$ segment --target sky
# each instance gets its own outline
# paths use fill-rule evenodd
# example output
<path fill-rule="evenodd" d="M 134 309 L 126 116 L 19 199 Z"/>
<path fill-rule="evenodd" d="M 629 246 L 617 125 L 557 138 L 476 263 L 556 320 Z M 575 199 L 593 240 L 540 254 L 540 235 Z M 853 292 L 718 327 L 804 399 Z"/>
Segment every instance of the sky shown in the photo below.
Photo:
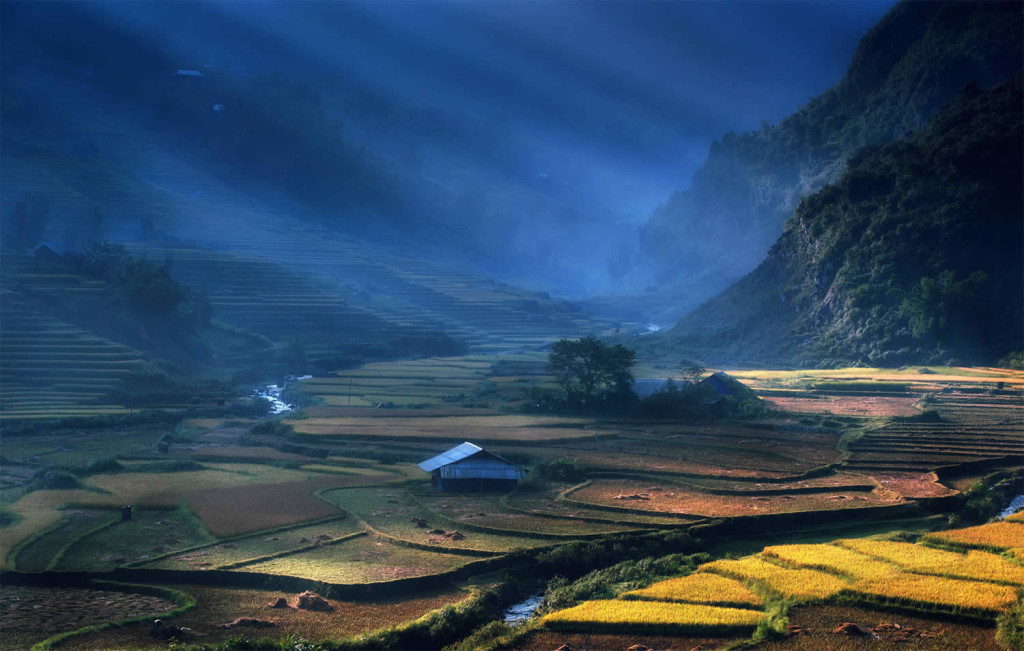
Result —
<path fill-rule="evenodd" d="M 840 80 L 861 36 L 893 6 L 892 0 L 818 1 L 755 0 L 689 1 L 488 0 L 466 1 L 399 0 L 274 2 L 236 0 L 220 2 L 95 2 L 90 5 L 112 21 L 183 53 L 183 59 L 248 75 L 276 72 L 337 82 L 401 102 L 492 126 L 527 154 L 523 162 L 539 177 L 565 179 L 567 192 L 592 196 L 628 219 L 643 220 L 675 190 L 685 189 L 712 142 L 728 131 L 742 132 L 779 120 Z M 358 120 L 351 122 L 351 134 L 360 135 Z"/>

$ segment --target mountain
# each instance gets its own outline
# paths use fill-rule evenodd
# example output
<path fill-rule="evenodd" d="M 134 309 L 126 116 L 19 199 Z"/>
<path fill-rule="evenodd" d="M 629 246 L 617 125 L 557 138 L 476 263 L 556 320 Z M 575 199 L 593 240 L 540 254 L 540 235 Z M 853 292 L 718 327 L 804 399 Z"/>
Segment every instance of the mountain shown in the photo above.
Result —
<path fill-rule="evenodd" d="M 672 195 L 641 229 L 642 271 L 650 280 L 648 304 L 662 304 L 650 309 L 657 320 L 674 320 L 753 269 L 764 257 L 801 199 L 840 179 L 851 157 L 864 147 L 889 142 L 922 128 L 934 112 L 953 99 L 965 85 L 972 82 L 984 89 L 1001 82 L 1018 69 L 1022 58 L 1022 4 L 1001 2 L 901 2 L 862 39 L 842 81 L 781 122 L 739 135 L 731 132 L 712 144 L 706 160 L 694 175 L 690 188 Z"/>
<path fill-rule="evenodd" d="M 1024 321 L 1021 290 L 1024 285 L 1022 233 L 1024 213 L 1020 182 L 1024 175 L 1024 89 L 1020 72 L 1005 83 L 983 92 L 971 83 L 921 131 L 897 142 L 865 148 L 850 158 L 839 180 L 802 200 L 765 261 L 750 274 L 682 319 L 673 330 L 645 345 L 720 364 L 834 365 L 860 362 L 888 366 L 915 363 L 958 363 L 991 364 L 1007 353 L 1023 349 L 1021 325 Z"/>

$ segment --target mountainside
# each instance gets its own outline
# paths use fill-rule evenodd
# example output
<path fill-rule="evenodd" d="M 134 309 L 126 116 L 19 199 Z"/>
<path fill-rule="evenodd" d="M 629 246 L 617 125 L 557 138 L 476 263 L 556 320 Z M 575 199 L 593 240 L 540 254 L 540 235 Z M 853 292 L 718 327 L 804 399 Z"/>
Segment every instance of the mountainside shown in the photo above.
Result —
<path fill-rule="evenodd" d="M 950 101 L 968 82 L 984 89 L 1001 82 L 1019 68 L 1022 55 L 1022 7 L 1021 3 L 902 2 L 863 38 L 841 82 L 780 123 L 740 135 L 731 132 L 711 145 L 707 160 L 694 176 L 691 187 L 672 196 L 641 229 L 641 248 L 647 272 L 665 300 L 658 316 L 664 320 L 677 318 L 754 268 L 780 234 L 784 223 L 801 199 L 842 176 L 849 158 L 864 146 L 886 143 L 922 128 L 936 110 Z"/>
<path fill-rule="evenodd" d="M 650 344 L 719 364 L 824 364 L 864 362 L 888 366 L 911 363 L 994 363 L 1000 356 L 1022 349 L 1022 258 L 1022 143 L 1024 139 L 1024 91 L 1019 73 L 1004 84 L 983 92 L 970 85 L 952 104 L 937 113 L 925 130 L 901 141 L 865 149 L 849 159 L 847 170 L 837 181 L 802 201 L 766 260 L 755 271 L 684 318 L 674 329 Z"/>

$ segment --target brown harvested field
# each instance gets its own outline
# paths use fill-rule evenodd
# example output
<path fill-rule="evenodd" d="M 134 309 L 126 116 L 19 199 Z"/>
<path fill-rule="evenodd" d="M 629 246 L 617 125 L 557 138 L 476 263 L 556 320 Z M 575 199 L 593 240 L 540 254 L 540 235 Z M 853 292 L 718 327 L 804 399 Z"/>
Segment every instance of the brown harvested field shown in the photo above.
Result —
<path fill-rule="evenodd" d="M 639 451 L 630 453 L 624 449 L 620 451 L 596 451 L 563 447 L 544 447 L 529 450 L 532 456 L 547 459 L 567 458 L 576 460 L 579 466 L 594 470 L 668 473 L 675 473 L 713 478 L 722 477 L 766 478 L 786 478 L 790 473 L 776 471 L 731 467 L 673 458 L 664 453 L 660 455 Z M 514 451 L 514 449 L 496 448 L 499 454 Z"/>
<path fill-rule="evenodd" d="M 686 514 L 709 517 L 724 517 L 819 510 L 828 510 L 874 506 L 892 505 L 901 501 L 875 492 L 843 492 L 754 496 L 745 495 L 739 496 L 710 494 L 667 484 L 659 485 L 646 482 L 623 480 L 596 480 L 589 485 L 566 495 L 568 499 L 586 503 L 656 512 Z"/>
<path fill-rule="evenodd" d="M 322 419 L 345 418 L 425 418 L 448 417 L 467 417 L 472 416 L 485 417 L 499 414 L 493 410 L 483 409 L 453 407 L 447 408 L 435 408 L 400 410 L 387 410 L 374 408 L 316 405 L 303 408 L 303 413 L 311 418 Z"/>
<path fill-rule="evenodd" d="M 572 486 L 568 484 L 555 484 L 541 492 L 520 492 L 511 497 L 508 503 L 510 507 L 538 514 L 546 514 L 572 518 L 584 518 L 634 528 L 663 525 L 677 525 L 687 522 L 684 518 L 660 516 L 656 514 L 614 513 L 602 510 L 588 508 L 556 501 L 557 496 Z M 696 517 L 689 521 L 697 521 Z"/>
<path fill-rule="evenodd" d="M 245 459 L 273 461 L 278 460 L 287 460 L 309 462 L 311 458 L 303 455 L 282 452 L 269 447 L 223 446 L 204 446 L 191 452 L 191 456 L 198 459 Z"/>
<path fill-rule="evenodd" d="M 455 441 L 467 440 L 541 442 L 593 437 L 593 432 L 583 429 L 584 422 L 580 419 L 515 415 L 493 416 L 441 417 L 422 418 L 378 417 L 310 418 L 293 422 L 296 433 L 314 436 L 337 437 L 378 437 L 392 439 L 417 439 Z"/>
<path fill-rule="evenodd" d="M 307 480 L 275 483 L 263 483 L 191 492 L 187 496 L 188 505 L 214 535 L 224 537 L 337 515 L 339 511 L 326 502 L 314 496 L 312 492 L 326 488 L 372 485 L 395 479 L 393 475 L 383 473 L 378 475 L 327 475 Z"/>
<path fill-rule="evenodd" d="M 745 493 L 769 490 L 785 490 L 808 491 L 819 488 L 821 493 L 830 490 L 853 490 L 877 487 L 877 483 L 866 474 L 840 472 L 834 474 L 795 481 L 777 482 L 751 481 L 736 481 L 709 479 L 686 479 L 685 483 L 691 483 L 698 487 L 724 491 L 734 491 L 738 493 Z"/>
<path fill-rule="evenodd" d="M 195 608 L 173 619 L 168 623 L 190 628 L 202 636 L 192 641 L 211 645 L 241 634 L 251 638 L 269 637 L 276 638 L 294 635 L 315 641 L 340 638 L 388 627 L 418 618 L 431 611 L 466 599 L 470 595 L 466 591 L 450 590 L 408 597 L 358 602 L 329 600 L 335 611 L 322 612 L 293 609 L 271 609 L 267 605 L 281 596 L 293 602 L 295 594 L 272 591 L 190 586 L 171 586 L 191 594 L 198 600 Z M 77 650 L 100 650 L 120 648 L 167 650 L 167 642 L 154 642 L 149 636 L 149 626 L 144 624 L 105 631 L 75 638 L 59 648 Z M 276 621 L 277 627 L 265 629 L 244 628 L 224 629 L 218 627 L 239 617 L 250 617 Z"/>
<path fill-rule="evenodd" d="M 791 423 L 780 423 L 778 427 L 764 428 L 719 425 L 695 426 L 680 424 L 662 424 L 646 426 L 642 432 L 629 434 L 637 439 L 628 443 L 643 450 L 650 448 L 656 454 L 670 446 L 683 451 L 704 448 L 723 451 L 727 465 L 744 466 L 755 468 L 765 467 L 778 470 L 792 470 L 831 463 L 840 459 L 835 447 L 840 437 L 840 432 L 816 432 L 796 430 Z"/>
<path fill-rule="evenodd" d="M 566 645 L 576 651 L 616 651 L 628 649 L 634 645 L 641 644 L 656 651 L 671 650 L 688 651 L 694 649 L 707 650 L 725 648 L 728 644 L 741 641 L 742 637 L 728 638 L 707 638 L 659 636 L 638 634 L 627 635 L 571 633 L 538 630 L 531 633 L 510 648 L 519 651 L 552 651 Z"/>
<path fill-rule="evenodd" d="M 846 396 L 839 398 L 831 396 L 813 397 L 785 397 L 768 395 L 762 398 L 775 409 L 787 412 L 820 414 L 825 413 L 843 416 L 871 417 L 914 416 L 921 412 L 912 405 L 919 399 L 915 396 L 907 397 Z"/>
<path fill-rule="evenodd" d="M 939 497 L 955 495 L 956 491 L 941 484 L 933 473 L 889 471 L 870 471 L 863 474 L 870 477 L 887 489 L 892 490 L 907 499 Z"/>
<path fill-rule="evenodd" d="M 83 627 L 146 614 L 158 614 L 170 611 L 177 607 L 174 603 L 160 598 L 124 592 L 71 588 L 41 588 L 4 585 L 0 590 L 0 649 L 25 649 L 55 634 Z"/>
<path fill-rule="evenodd" d="M 499 504 L 501 496 L 490 496 L 470 493 L 426 496 L 420 498 L 427 507 L 450 518 L 464 523 L 517 531 L 569 535 L 577 535 L 603 533 L 613 533 L 638 528 L 634 526 L 600 523 L 591 523 L 567 517 L 563 519 L 542 517 L 521 513 L 507 512 Z"/>
<path fill-rule="evenodd" d="M 864 650 L 895 651 L 899 650 L 932 651 L 965 650 L 976 651 L 997 651 L 1001 648 L 995 643 L 993 627 L 976 624 L 938 620 L 888 613 L 849 606 L 827 605 L 799 606 L 789 611 L 790 624 L 802 628 L 805 632 L 777 641 L 763 643 L 754 648 L 766 651 L 855 651 Z M 874 630 L 878 638 L 858 637 L 834 632 L 842 623 L 855 623 Z M 899 625 L 899 630 L 891 625 Z"/>

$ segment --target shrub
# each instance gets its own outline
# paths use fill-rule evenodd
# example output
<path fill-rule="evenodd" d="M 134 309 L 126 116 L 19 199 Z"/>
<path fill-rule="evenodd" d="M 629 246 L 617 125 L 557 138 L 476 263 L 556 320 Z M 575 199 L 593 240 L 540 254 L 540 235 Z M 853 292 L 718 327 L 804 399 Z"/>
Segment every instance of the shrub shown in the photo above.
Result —
<path fill-rule="evenodd" d="M 996 639 L 999 644 L 1007 649 L 1016 650 L 1024 649 L 1024 599 L 1020 599 L 1010 611 L 1000 614 L 997 619 Z"/>

